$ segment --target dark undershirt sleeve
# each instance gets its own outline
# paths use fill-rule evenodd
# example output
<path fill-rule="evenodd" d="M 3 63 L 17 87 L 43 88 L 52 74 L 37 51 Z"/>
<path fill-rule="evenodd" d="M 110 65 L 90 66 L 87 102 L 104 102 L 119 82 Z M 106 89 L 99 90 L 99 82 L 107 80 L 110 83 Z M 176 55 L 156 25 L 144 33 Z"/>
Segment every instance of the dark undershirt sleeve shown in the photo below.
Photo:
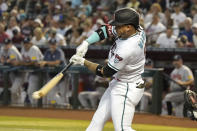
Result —
<path fill-rule="evenodd" d="M 103 68 L 103 75 L 106 77 L 110 77 L 114 75 L 114 74 L 118 72 L 116 71 L 107 65 L 104 67 Z"/>

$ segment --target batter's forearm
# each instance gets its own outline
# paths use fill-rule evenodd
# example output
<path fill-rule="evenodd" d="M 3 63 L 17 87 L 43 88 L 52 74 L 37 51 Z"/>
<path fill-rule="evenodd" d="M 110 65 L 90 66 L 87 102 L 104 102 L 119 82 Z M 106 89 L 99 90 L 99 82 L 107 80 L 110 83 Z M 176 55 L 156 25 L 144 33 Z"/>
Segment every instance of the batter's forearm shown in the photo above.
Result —
<path fill-rule="evenodd" d="M 106 26 L 102 26 L 100 29 L 96 30 L 93 34 L 89 36 L 86 40 L 88 43 L 90 45 L 97 42 L 105 39 L 108 38 L 107 27 Z"/>
<path fill-rule="evenodd" d="M 96 69 L 99 64 L 91 62 L 92 61 L 85 60 L 84 62 L 84 66 L 85 66 L 91 71 L 95 73 L 96 73 Z"/>

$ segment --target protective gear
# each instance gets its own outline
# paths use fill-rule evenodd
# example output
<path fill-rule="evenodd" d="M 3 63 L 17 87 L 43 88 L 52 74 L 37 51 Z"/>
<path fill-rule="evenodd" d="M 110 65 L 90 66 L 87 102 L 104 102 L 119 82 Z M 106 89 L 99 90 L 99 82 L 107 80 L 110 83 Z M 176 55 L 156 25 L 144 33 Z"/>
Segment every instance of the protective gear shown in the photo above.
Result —
<path fill-rule="evenodd" d="M 74 65 L 82 65 L 83 67 L 85 59 L 82 57 L 77 55 L 73 55 L 69 61 L 69 62 L 73 62 Z"/>
<path fill-rule="evenodd" d="M 197 94 L 194 92 L 190 90 L 186 90 L 185 93 L 185 97 L 187 102 L 195 109 L 197 109 Z"/>
<path fill-rule="evenodd" d="M 110 22 L 109 24 L 113 26 L 118 26 L 130 24 L 133 25 L 137 30 L 139 26 L 139 15 L 134 9 L 130 8 L 124 8 L 117 10 L 115 13 L 115 19 Z"/>
<path fill-rule="evenodd" d="M 103 75 L 101 71 L 103 67 L 102 65 L 98 65 L 96 68 L 96 75 L 101 76 L 99 77 L 103 77 Z"/>
<path fill-rule="evenodd" d="M 88 44 L 88 42 L 84 40 L 82 43 L 82 44 L 79 45 L 76 50 L 76 55 L 83 57 L 84 57 L 88 49 L 89 42 Z"/>
<path fill-rule="evenodd" d="M 188 105 L 187 110 L 187 115 L 190 119 L 195 120 L 197 120 L 197 94 L 194 92 L 190 90 L 185 90 L 185 94 L 186 104 Z"/>

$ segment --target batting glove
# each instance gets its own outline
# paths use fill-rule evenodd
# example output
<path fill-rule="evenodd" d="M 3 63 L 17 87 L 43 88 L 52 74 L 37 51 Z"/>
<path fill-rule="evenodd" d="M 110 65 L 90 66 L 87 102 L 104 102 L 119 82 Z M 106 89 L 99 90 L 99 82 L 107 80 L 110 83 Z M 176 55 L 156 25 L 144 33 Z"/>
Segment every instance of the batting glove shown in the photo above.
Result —
<path fill-rule="evenodd" d="M 76 50 L 76 54 L 79 56 L 84 57 L 88 49 L 88 45 L 89 45 L 87 41 L 83 40 L 85 41 L 81 42 L 83 43 L 79 45 Z"/>
<path fill-rule="evenodd" d="M 85 59 L 82 57 L 78 55 L 74 55 L 70 58 L 69 62 L 71 63 L 71 62 L 75 65 L 82 65 L 83 67 Z"/>

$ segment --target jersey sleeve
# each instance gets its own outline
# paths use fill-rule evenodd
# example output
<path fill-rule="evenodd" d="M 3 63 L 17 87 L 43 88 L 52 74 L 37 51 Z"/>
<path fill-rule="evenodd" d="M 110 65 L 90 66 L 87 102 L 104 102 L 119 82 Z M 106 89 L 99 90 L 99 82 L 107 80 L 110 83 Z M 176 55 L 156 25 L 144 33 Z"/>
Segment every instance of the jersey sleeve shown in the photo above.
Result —
<path fill-rule="evenodd" d="M 32 49 L 29 55 L 29 56 L 32 62 L 33 61 L 38 61 L 43 60 L 43 56 L 39 48 L 37 47 L 36 49 L 36 47 Z"/>
<path fill-rule="evenodd" d="M 16 47 L 14 46 L 15 47 L 11 48 L 9 55 L 9 59 L 11 60 L 15 60 L 20 61 L 22 60 L 22 57 L 20 53 Z"/>
<path fill-rule="evenodd" d="M 184 72 L 184 77 L 185 81 L 193 80 L 194 78 L 191 70 L 190 69 L 186 69 Z"/>
<path fill-rule="evenodd" d="M 11 52 L 9 55 L 9 59 L 11 60 L 15 60 L 20 59 L 20 57 L 18 53 L 16 52 Z"/>

